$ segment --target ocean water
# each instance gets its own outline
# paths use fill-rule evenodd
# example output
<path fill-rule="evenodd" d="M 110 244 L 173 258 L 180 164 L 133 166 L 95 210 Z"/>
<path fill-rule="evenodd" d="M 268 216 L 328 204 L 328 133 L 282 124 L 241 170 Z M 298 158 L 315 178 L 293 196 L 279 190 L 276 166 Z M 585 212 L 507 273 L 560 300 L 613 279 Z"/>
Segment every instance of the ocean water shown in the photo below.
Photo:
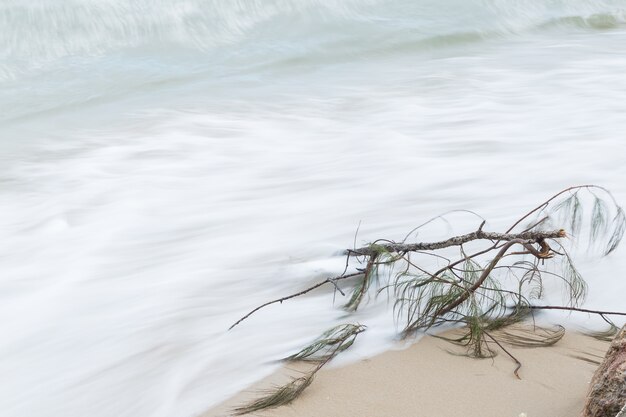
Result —
<path fill-rule="evenodd" d="M 442 212 L 467 208 L 489 219 L 485 229 L 500 230 L 548 196 L 572 184 L 595 183 L 609 188 L 621 204 L 626 204 L 626 1 L 554 0 L 379 0 L 0 0 L 0 415 L 10 417 L 192 417 L 210 408 L 281 366 L 277 361 L 332 325 L 355 320 L 369 326 L 344 362 L 392 349 L 398 325 L 385 298 L 374 296 L 352 319 L 345 316 L 342 297 L 328 289 L 263 310 L 228 333 L 227 328 L 251 308 L 343 271 L 342 249 L 379 238 L 400 239 L 415 226 Z M 622 247 L 603 260 L 581 253 L 579 267 L 590 284 L 587 307 L 624 310 L 626 250 Z M 457 212 L 418 237 L 432 240 L 476 229 L 479 222 L 472 214 Z M 599 325 L 596 318 L 555 313 L 547 317 L 583 326 Z"/>

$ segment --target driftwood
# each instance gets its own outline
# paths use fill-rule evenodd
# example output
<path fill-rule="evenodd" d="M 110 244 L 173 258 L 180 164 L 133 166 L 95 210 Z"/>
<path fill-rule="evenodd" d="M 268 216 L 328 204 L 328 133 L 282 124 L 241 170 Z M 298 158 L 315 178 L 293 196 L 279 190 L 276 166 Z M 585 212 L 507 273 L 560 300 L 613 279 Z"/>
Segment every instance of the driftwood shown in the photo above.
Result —
<path fill-rule="evenodd" d="M 626 324 L 616 336 L 611 345 L 602 363 L 595 373 L 592 379 L 590 390 L 583 413 L 583 417 L 622 417 L 626 415 Z"/>
<path fill-rule="evenodd" d="M 554 195 L 518 219 L 504 232 L 484 231 L 485 220 L 472 232 L 433 242 L 407 242 L 419 229 L 442 216 L 438 216 L 411 230 L 402 241 L 379 239 L 365 246 L 351 248 L 344 251 L 345 267 L 341 274 L 328 277 L 295 293 L 268 301 L 251 310 L 232 325 L 230 329 L 240 324 L 261 309 L 302 296 L 323 286 L 333 286 L 336 293 L 349 298 L 343 307 L 347 317 L 373 296 L 386 293 L 401 330 L 399 336 L 403 338 L 446 324 L 464 327 L 463 336 L 449 341 L 467 348 L 468 357 L 493 357 L 499 349 L 515 362 L 514 376 L 521 378 L 519 372 L 522 365 L 501 342 L 526 346 L 548 346 L 559 341 L 564 332 L 549 332 L 537 338 L 516 338 L 505 331 L 508 326 L 532 317 L 537 310 L 557 310 L 597 314 L 614 327 L 609 316 L 626 316 L 626 312 L 597 310 L 581 307 L 587 291 L 586 283 L 577 269 L 567 248 L 577 235 L 587 235 L 588 250 L 608 255 L 618 246 L 626 231 L 626 214 L 608 190 L 594 185 L 583 185 L 568 188 Z M 329 330 L 298 354 L 290 356 L 287 360 L 305 360 L 319 363 L 312 370 L 256 400 L 234 410 L 235 414 L 244 414 L 287 404 L 298 396 L 308 387 L 316 373 L 335 356 L 350 346 L 365 327 L 357 323 L 345 323 Z M 560 282 L 566 293 L 566 305 L 541 305 L 547 279 Z"/>
<path fill-rule="evenodd" d="M 524 246 L 542 242 L 546 239 L 553 239 L 566 237 L 565 230 L 545 231 L 526 231 L 519 234 L 487 232 L 483 231 L 484 221 L 477 231 L 438 242 L 420 243 L 407 244 L 403 243 L 391 243 L 371 245 L 356 249 L 346 251 L 346 254 L 371 256 L 381 251 L 396 253 L 423 251 L 431 251 L 445 248 L 453 246 L 460 246 L 466 243 L 476 240 L 505 241 L 515 241 Z M 537 255 L 540 251 L 533 252 L 529 245 L 527 248 L 533 254 Z M 543 250 L 547 253 L 550 248 Z"/>

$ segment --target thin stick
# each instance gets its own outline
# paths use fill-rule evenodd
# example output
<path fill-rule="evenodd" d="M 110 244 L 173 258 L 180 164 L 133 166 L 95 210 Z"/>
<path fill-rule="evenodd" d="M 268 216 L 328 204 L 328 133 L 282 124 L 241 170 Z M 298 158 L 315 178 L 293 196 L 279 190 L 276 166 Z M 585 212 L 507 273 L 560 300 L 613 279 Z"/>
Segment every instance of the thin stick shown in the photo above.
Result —
<path fill-rule="evenodd" d="M 297 293 L 267 302 L 259 306 L 252 310 L 232 325 L 227 329 L 230 330 L 259 310 L 263 308 L 272 304 L 279 303 L 305 294 L 328 283 L 330 283 L 336 286 L 335 281 L 341 280 L 361 275 L 364 273 L 360 271 L 358 272 L 345 275 L 341 275 L 333 278 L 328 278 L 308 288 Z"/>
<path fill-rule="evenodd" d="M 521 369 L 522 365 L 522 363 L 513 355 L 498 341 L 489 333 L 485 331 L 483 332 L 504 351 L 516 364 L 517 365 L 514 371 L 515 376 L 520 380 L 521 380 L 521 378 L 518 373 L 519 369 Z"/>
<path fill-rule="evenodd" d="M 605 311 L 588 309 L 572 307 L 560 306 L 535 306 L 529 305 L 531 306 L 525 306 L 530 309 L 545 310 L 561 310 L 581 312 L 596 314 L 601 315 L 613 315 L 626 316 L 626 312 Z"/>
<path fill-rule="evenodd" d="M 475 212 L 470 210 L 461 209 L 459 210 L 451 210 L 432 218 L 429 220 L 412 229 L 405 237 L 402 241 L 403 244 L 409 237 L 413 233 L 424 226 L 438 219 L 440 219 L 445 222 L 450 226 L 449 222 L 445 218 L 447 215 L 458 212 L 469 213 L 483 220 L 482 225 L 486 224 L 486 220 L 481 216 Z"/>

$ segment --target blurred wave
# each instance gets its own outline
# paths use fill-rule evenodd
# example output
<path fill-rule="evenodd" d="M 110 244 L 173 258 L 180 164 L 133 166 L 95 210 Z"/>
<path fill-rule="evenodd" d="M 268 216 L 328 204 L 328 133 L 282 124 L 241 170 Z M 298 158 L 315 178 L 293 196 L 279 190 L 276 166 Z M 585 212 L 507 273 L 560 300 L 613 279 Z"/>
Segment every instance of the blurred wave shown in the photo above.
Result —
<path fill-rule="evenodd" d="M 0 40 L 0 120 L 8 120 L 55 109 L 59 106 L 82 105 L 158 88 L 163 89 L 172 84 L 190 84 L 200 79 L 211 79 L 218 83 L 224 78 L 245 77 L 252 68 L 279 68 L 295 63 L 312 68 L 355 58 L 380 59 L 381 55 L 413 53 L 547 30 L 575 28 L 593 30 L 601 30 L 624 26 L 626 13 L 622 1 L 487 1 L 483 0 L 438 2 L 434 1 L 346 0 L 341 1 L 299 0 L 186 0 L 174 2 L 141 0 L 85 1 L 34 0 L 28 2 L 10 0 L 0 3 L 0 25 L 3 35 Z M 25 89 L 31 89 L 33 99 L 14 98 Z"/>
<path fill-rule="evenodd" d="M 27 2 L 8 0 L 0 4 L 0 23 L 5 34 L 0 42 L 3 58 L 28 62 L 37 68 L 43 62 L 76 55 L 95 56 L 122 49 L 156 52 L 175 47 L 204 51 L 245 42 L 252 39 L 261 40 L 288 41 L 302 34 L 312 35 L 320 42 L 333 38 L 338 34 L 358 34 L 359 29 L 366 25 L 369 32 L 384 34 L 399 32 L 416 38 L 449 35 L 459 32 L 512 33 L 558 23 L 601 29 L 624 23 L 624 3 L 619 1 L 505 1 L 483 0 L 438 2 L 434 1 L 340 0 L 184 0 L 175 2 L 139 0 L 83 1 L 34 0 Z"/>

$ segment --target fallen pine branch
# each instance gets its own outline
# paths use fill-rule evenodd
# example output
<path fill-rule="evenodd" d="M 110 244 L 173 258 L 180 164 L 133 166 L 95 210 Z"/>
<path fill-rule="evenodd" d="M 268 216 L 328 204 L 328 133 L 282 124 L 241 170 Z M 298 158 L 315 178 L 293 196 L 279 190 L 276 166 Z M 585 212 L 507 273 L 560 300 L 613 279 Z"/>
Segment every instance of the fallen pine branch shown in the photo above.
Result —
<path fill-rule="evenodd" d="M 408 237 L 429 221 L 414 229 L 400 243 L 383 238 L 364 246 L 345 250 L 346 264 L 343 273 L 326 279 L 295 293 L 269 301 L 253 309 L 235 322 L 229 329 L 239 325 L 260 309 L 299 297 L 325 285 L 332 285 L 343 297 L 347 281 L 353 286 L 348 301 L 343 307 L 350 313 L 365 302 L 373 285 L 378 284 L 377 294 L 385 290 L 393 305 L 396 320 L 403 325 L 401 338 L 445 324 L 464 325 L 467 331 L 462 337 L 450 341 L 466 347 L 468 356 L 487 357 L 495 355 L 488 343 L 493 343 L 516 363 L 514 374 L 518 379 L 522 364 L 504 345 L 536 347 L 556 344 L 564 334 L 564 328 L 535 335 L 516 335 L 505 330 L 510 326 L 526 319 L 537 310 L 562 310 L 597 314 L 614 327 L 608 316 L 626 316 L 626 312 L 594 310 L 580 307 L 587 293 L 586 283 L 575 266 L 567 245 L 588 228 L 588 249 L 601 248 L 602 256 L 611 253 L 619 244 L 626 230 L 626 216 L 609 191 L 599 186 L 583 185 L 568 188 L 554 195 L 515 221 L 504 233 L 483 231 L 485 220 L 472 232 L 439 241 L 405 243 Z M 237 412 L 247 412 L 285 404 L 296 398 L 311 382 L 314 375 L 340 352 L 348 348 L 364 327 L 347 324 L 343 330 L 332 329 L 302 352 L 316 352 L 322 348 L 331 349 L 311 372 L 270 393 L 247 408 L 240 408 Z M 538 305 L 537 301 L 543 298 L 547 279 L 560 281 L 567 292 L 566 306 Z M 484 248 L 468 253 L 467 245 L 487 244 Z M 583 216 L 585 205 L 593 207 L 589 216 Z M 506 277 L 516 282 L 505 287 Z M 441 267 L 431 259 L 446 263 Z M 359 330 L 353 334 L 345 329 Z M 449 255 L 456 249 L 459 255 Z M 556 223 L 563 227 L 550 227 Z M 291 359 L 304 359 L 296 355 Z"/>

